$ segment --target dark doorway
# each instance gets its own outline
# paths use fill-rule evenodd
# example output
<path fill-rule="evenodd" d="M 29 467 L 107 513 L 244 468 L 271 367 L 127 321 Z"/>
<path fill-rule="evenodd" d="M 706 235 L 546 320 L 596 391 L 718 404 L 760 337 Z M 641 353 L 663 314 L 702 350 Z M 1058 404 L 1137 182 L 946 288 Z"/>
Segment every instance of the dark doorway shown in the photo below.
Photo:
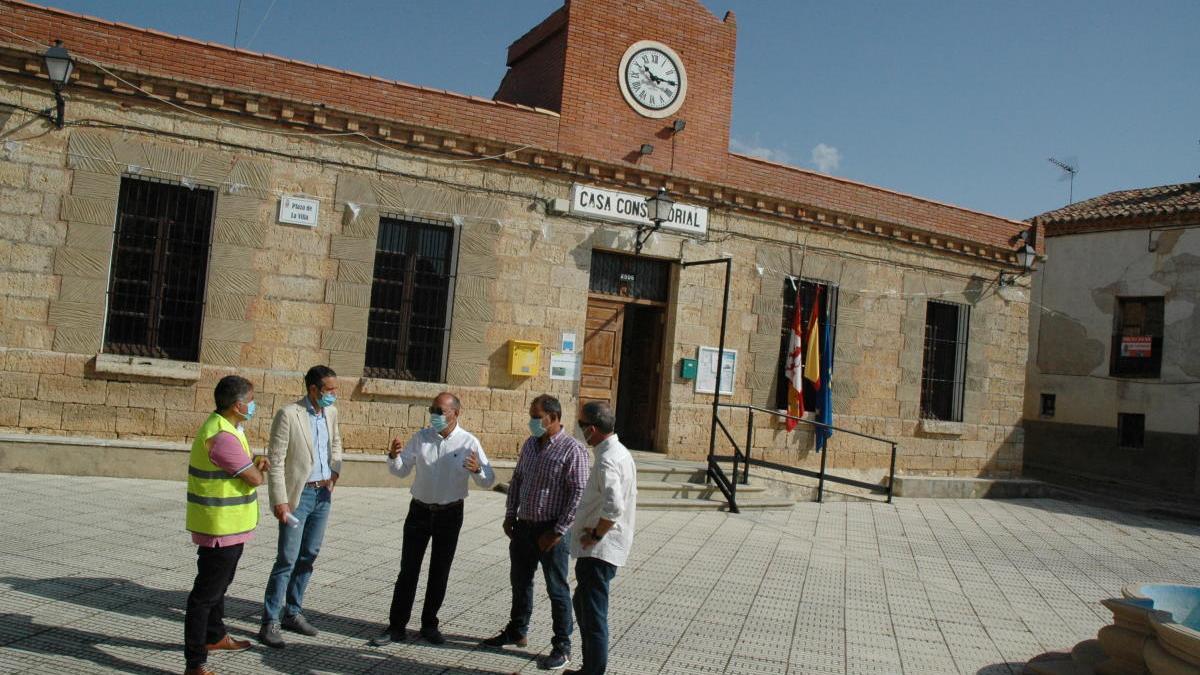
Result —
<path fill-rule="evenodd" d="M 661 378 L 664 309 L 660 306 L 626 304 L 623 329 L 616 413 L 618 433 L 626 447 L 647 450 L 653 449 L 657 423 L 659 382 Z"/>
<path fill-rule="evenodd" d="M 617 433 L 628 448 L 643 450 L 653 450 L 657 433 L 660 386 L 663 375 L 663 341 L 670 273 L 670 262 L 595 250 L 593 254 L 580 391 L 580 403 L 598 400 L 608 402 L 615 409 Z"/>

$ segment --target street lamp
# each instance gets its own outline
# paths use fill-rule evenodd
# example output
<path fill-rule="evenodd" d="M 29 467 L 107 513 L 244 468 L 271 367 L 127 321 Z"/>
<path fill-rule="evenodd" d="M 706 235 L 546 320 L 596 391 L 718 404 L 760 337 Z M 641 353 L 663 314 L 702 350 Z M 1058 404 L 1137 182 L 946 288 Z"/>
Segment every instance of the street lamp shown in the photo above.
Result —
<path fill-rule="evenodd" d="M 74 60 L 63 45 L 61 40 L 56 40 L 55 45 L 47 50 L 43 56 L 46 71 L 55 95 L 55 115 L 49 114 L 52 110 L 48 109 L 42 113 L 60 129 L 64 127 L 65 102 L 62 95 L 62 90 L 68 83 L 74 68 Z"/>
<path fill-rule="evenodd" d="M 635 254 L 639 255 L 646 240 L 659 229 L 664 221 L 670 220 L 673 207 L 675 203 L 665 188 L 660 188 L 656 194 L 646 199 L 647 207 L 647 218 L 653 223 L 653 227 L 649 227 L 642 223 L 637 226 L 635 242 Z"/>
<path fill-rule="evenodd" d="M 1017 261 L 1021 268 L 1019 273 L 1006 273 L 1002 271 L 999 278 L 999 286 L 1005 286 L 1012 285 L 1018 277 L 1023 276 L 1031 271 L 1036 260 L 1036 251 L 1032 245 L 1028 243 L 1024 243 L 1022 247 L 1016 251 L 1016 255 Z"/>

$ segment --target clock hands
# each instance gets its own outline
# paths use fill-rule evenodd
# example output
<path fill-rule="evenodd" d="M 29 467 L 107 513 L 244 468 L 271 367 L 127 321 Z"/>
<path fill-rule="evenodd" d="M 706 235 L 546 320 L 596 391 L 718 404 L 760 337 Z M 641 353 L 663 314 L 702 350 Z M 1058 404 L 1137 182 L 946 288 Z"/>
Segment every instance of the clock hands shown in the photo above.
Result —
<path fill-rule="evenodd" d="M 638 63 L 638 65 L 642 68 L 646 75 L 656 84 L 666 84 L 678 87 L 678 82 L 667 80 L 656 75 L 645 65 Z"/>

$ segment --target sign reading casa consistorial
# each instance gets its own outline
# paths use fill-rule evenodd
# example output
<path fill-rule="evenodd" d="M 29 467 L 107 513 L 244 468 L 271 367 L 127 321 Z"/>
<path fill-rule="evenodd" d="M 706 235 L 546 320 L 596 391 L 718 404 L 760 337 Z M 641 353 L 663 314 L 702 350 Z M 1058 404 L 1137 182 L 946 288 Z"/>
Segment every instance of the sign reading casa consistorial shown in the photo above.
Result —
<path fill-rule="evenodd" d="M 578 184 L 573 184 L 570 210 L 573 214 L 600 218 L 635 224 L 653 224 L 647 217 L 646 197 L 642 195 L 611 190 Z M 704 236 L 707 231 L 708 210 L 704 207 L 676 203 L 672 209 L 670 221 L 663 221 L 661 229 L 683 233 L 694 236 Z"/>

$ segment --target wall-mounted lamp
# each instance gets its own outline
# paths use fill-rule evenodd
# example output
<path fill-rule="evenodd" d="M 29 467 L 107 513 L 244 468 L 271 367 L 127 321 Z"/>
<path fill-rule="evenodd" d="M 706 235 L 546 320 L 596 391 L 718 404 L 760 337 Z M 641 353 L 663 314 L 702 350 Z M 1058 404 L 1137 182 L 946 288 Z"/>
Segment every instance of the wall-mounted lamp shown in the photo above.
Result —
<path fill-rule="evenodd" d="M 639 150 L 639 154 L 644 156 L 653 154 L 654 149 L 654 145 L 647 143 L 645 143 L 640 146 Z"/>
<path fill-rule="evenodd" d="M 46 117 L 60 129 L 64 127 L 65 102 L 62 96 L 62 89 L 68 84 L 74 68 L 74 61 L 60 39 L 56 40 L 55 45 L 47 50 L 43 55 L 45 68 L 54 92 L 56 104 L 54 108 L 43 111 L 42 115 Z"/>
<path fill-rule="evenodd" d="M 681 132 L 685 129 L 686 125 L 686 121 L 682 119 L 675 119 L 670 128 L 671 128 L 673 134 L 677 134 Z"/>
<path fill-rule="evenodd" d="M 635 239 L 635 254 L 639 255 L 646 240 L 660 228 L 663 222 L 668 221 L 671 217 L 671 212 L 675 203 L 665 188 L 660 188 L 657 193 L 646 200 L 647 206 L 647 218 L 653 223 L 653 227 L 638 223 Z"/>
<path fill-rule="evenodd" d="M 1016 252 L 1017 264 L 1022 268 L 1020 272 L 1012 273 L 1000 272 L 998 284 L 1002 287 L 1011 285 L 1015 283 L 1016 279 L 1031 272 L 1035 263 L 1037 254 L 1033 246 L 1028 243 L 1024 243 Z M 1026 241 L 1026 237 L 1022 236 L 1022 241 Z"/>

